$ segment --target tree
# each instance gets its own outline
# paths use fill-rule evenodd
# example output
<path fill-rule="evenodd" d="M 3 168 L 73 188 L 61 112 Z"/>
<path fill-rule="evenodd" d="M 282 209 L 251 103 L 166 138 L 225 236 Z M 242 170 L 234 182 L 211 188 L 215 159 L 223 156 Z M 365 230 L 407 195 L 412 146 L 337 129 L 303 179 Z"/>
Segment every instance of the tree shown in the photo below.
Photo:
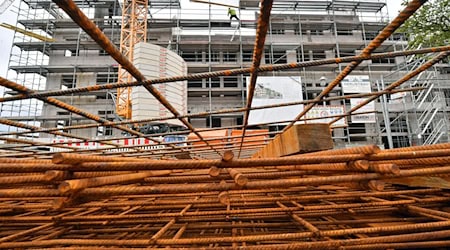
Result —
<path fill-rule="evenodd" d="M 430 0 L 417 10 L 415 14 L 404 23 L 399 31 L 405 33 L 409 38 L 409 47 L 413 48 L 437 46 L 447 45 L 450 41 L 450 0 Z M 403 5 L 407 5 L 407 1 L 403 1 Z"/>

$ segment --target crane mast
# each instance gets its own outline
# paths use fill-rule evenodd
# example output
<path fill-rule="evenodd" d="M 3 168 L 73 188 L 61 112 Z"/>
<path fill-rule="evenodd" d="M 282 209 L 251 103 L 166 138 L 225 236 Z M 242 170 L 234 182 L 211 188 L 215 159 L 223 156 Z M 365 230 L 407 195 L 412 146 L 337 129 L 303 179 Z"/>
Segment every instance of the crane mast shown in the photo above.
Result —
<path fill-rule="evenodd" d="M 135 44 L 146 41 L 147 37 L 147 22 L 148 0 L 124 0 L 122 8 L 122 20 L 120 44 L 120 52 L 132 62 L 133 62 L 134 48 Z M 132 87 L 117 88 L 116 112 L 118 115 L 127 119 L 131 119 L 132 115 L 131 96 Z M 118 83 L 130 82 L 136 80 L 119 64 L 118 73 Z"/>

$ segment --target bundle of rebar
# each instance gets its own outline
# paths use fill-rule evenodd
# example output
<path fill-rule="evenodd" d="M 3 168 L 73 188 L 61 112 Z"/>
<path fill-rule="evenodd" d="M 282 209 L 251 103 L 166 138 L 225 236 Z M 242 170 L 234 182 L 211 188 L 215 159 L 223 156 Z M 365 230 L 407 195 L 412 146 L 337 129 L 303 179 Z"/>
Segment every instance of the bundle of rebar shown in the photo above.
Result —
<path fill-rule="evenodd" d="M 417 248 L 450 247 L 450 196 L 447 190 L 450 186 L 450 143 L 388 150 L 381 150 L 375 145 L 330 150 L 278 158 L 261 158 L 237 159 L 231 151 L 225 151 L 221 160 L 159 160 L 125 157 L 112 157 L 65 153 L 55 154 L 52 160 L 0 158 L 0 249 L 43 248 L 76 249 L 162 248 L 241 249 L 356 249 Z"/>
<path fill-rule="evenodd" d="M 325 96 L 363 60 L 421 53 L 442 52 L 381 91 L 367 94 L 367 103 L 384 94 L 394 93 L 398 87 L 449 55 L 449 46 L 408 51 L 373 54 L 371 53 L 426 1 L 411 0 L 402 12 L 374 38 L 359 56 L 277 65 L 260 65 L 272 0 L 262 0 L 252 68 L 200 73 L 175 77 L 147 80 L 119 51 L 94 23 L 86 17 L 73 1 L 54 0 L 89 36 L 136 78 L 137 82 L 98 85 L 67 90 L 41 92 L 0 77 L 0 85 L 16 91 L 18 95 L 0 98 L 0 102 L 33 98 L 96 122 L 57 128 L 42 128 L 2 118 L 0 123 L 19 128 L 24 131 L 2 133 L 1 141 L 23 144 L 2 147 L 6 154 L 0 155 L 0 249 L 131 249 L 135 248 L 226 249 L 389 249 L 448 248 L 450 244 L 450 143 L 383 150 L 373 145 L 272 158 L 246 158 L 266 144 L 266 133 L 255 135 L 265 137 L 249 140 L 247 119 L 252 106 L 253 91 L 258 72 L 298 68 L 329 63 L 350 63 L 315 99 L 302 102 L 306 107 L 296 118 L 289 120 L 286 129 L 305 119 L 304 114 L 316 104 L 331 99 Z M 103 126 L 110 126 L 134 136 L 150 140 L 159 145 L 164 144 L 152 137 L 133 130 L 125 125 L 139 122 L 133 121 L 112 122 L 52 97 L 98 90 L 142 85 L 172 113 L 173 117 L 151 118 L 146 122 L 178 118 L 197 139 L 187 141 L 185 147 L 168 142 L 163 152 L 142 149 L 138 146 L 126 146 L 113 143 L 106 139 L 92 139 L 65 132 L 74 129 Z M 152 85 L 174 81 L 244 74 L 252 73 L 246 106 L 232 110 L 218 110 L 199 114 L 181 115 Z M 219 113 L 245 112 L 243 125 L 238 126 L 243 132 L 225 144 L 239 155 L 246 153 L 245 157 L 235 157 L 233 151 L 226 151 L 220 138 L 207 138 L 188 121 L 188 117 L 209 115 Z M 69 146 L 67 142 L 45 143 L 13 136 L 44 132 L 85 142 L 103 142 L 123 157 L 99 156 L 93 153 L 108 154 L 107 149 L 83 150 Z M 207 151 L 212 159 L 154 159 L 145 157 L 172 155 L 174 153 L 197 154 Z M 39 152 L 29 149 L 29 145 L 76 151 L 72 153 Z M 355 113 L 364 104 L 360 104 L 344 114 L 329 118 L 337 120 Z M 347 99 L 356 95 L 347 95 L 336 98 Z M 52 159 L 38 158 L 53 155 Z"/>

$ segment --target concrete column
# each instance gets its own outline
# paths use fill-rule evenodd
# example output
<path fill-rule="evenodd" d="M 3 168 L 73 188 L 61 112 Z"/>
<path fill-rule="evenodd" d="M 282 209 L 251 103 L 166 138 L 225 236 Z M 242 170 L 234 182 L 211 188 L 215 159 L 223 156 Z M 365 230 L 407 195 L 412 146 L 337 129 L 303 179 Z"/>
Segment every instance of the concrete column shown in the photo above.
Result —
<path fill-rule="evenodd" d="M 59 73 L 52 73 L 47 75 L 46 90 L 52 90 L 61 89 L 61 81 L 62 75 Z"/>
<path fill-rule="evenodd" d="M 324 51 L 325 53 L 325 55 L 327 59 L 330 58 L 335 58 L 335 54 L 333 50 L 328 50 Z"/>
<path fill-rule="evenodd" d="M 97 84 L 96 83 L 96 73 L 77 73 L 77 76 L 76 87 L 84 87 Z"/>
<path fill-rule="evenodd" d="M 310 50 L 305 54 L 305 61 L 309 61 L 313 60 L 313 52 L 314 51 Z"/>

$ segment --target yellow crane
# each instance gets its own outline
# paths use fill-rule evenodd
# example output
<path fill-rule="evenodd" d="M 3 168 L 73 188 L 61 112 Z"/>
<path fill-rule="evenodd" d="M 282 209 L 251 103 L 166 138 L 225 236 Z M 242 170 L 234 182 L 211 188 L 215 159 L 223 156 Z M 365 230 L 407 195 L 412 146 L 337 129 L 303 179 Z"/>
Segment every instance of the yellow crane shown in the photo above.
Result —
<path fill-rule="evenodd" d="M 122 20 L 120 44 L 120 52 L 131 61 L 133 61 L 133 53 L 135 44 L 146 41 L 147 37 L 147 22 L 148 0 L 124 0 L 122 8 Z M 117 89 L 116 112 L 118 115 L 127 119 L 132 119 L 131 95 L 132 87 L 126 87 Z M 134 81 L 134 79 L 130 74 L 119 65 L 118 72 L 118 82 L 121 83 Z"/>

